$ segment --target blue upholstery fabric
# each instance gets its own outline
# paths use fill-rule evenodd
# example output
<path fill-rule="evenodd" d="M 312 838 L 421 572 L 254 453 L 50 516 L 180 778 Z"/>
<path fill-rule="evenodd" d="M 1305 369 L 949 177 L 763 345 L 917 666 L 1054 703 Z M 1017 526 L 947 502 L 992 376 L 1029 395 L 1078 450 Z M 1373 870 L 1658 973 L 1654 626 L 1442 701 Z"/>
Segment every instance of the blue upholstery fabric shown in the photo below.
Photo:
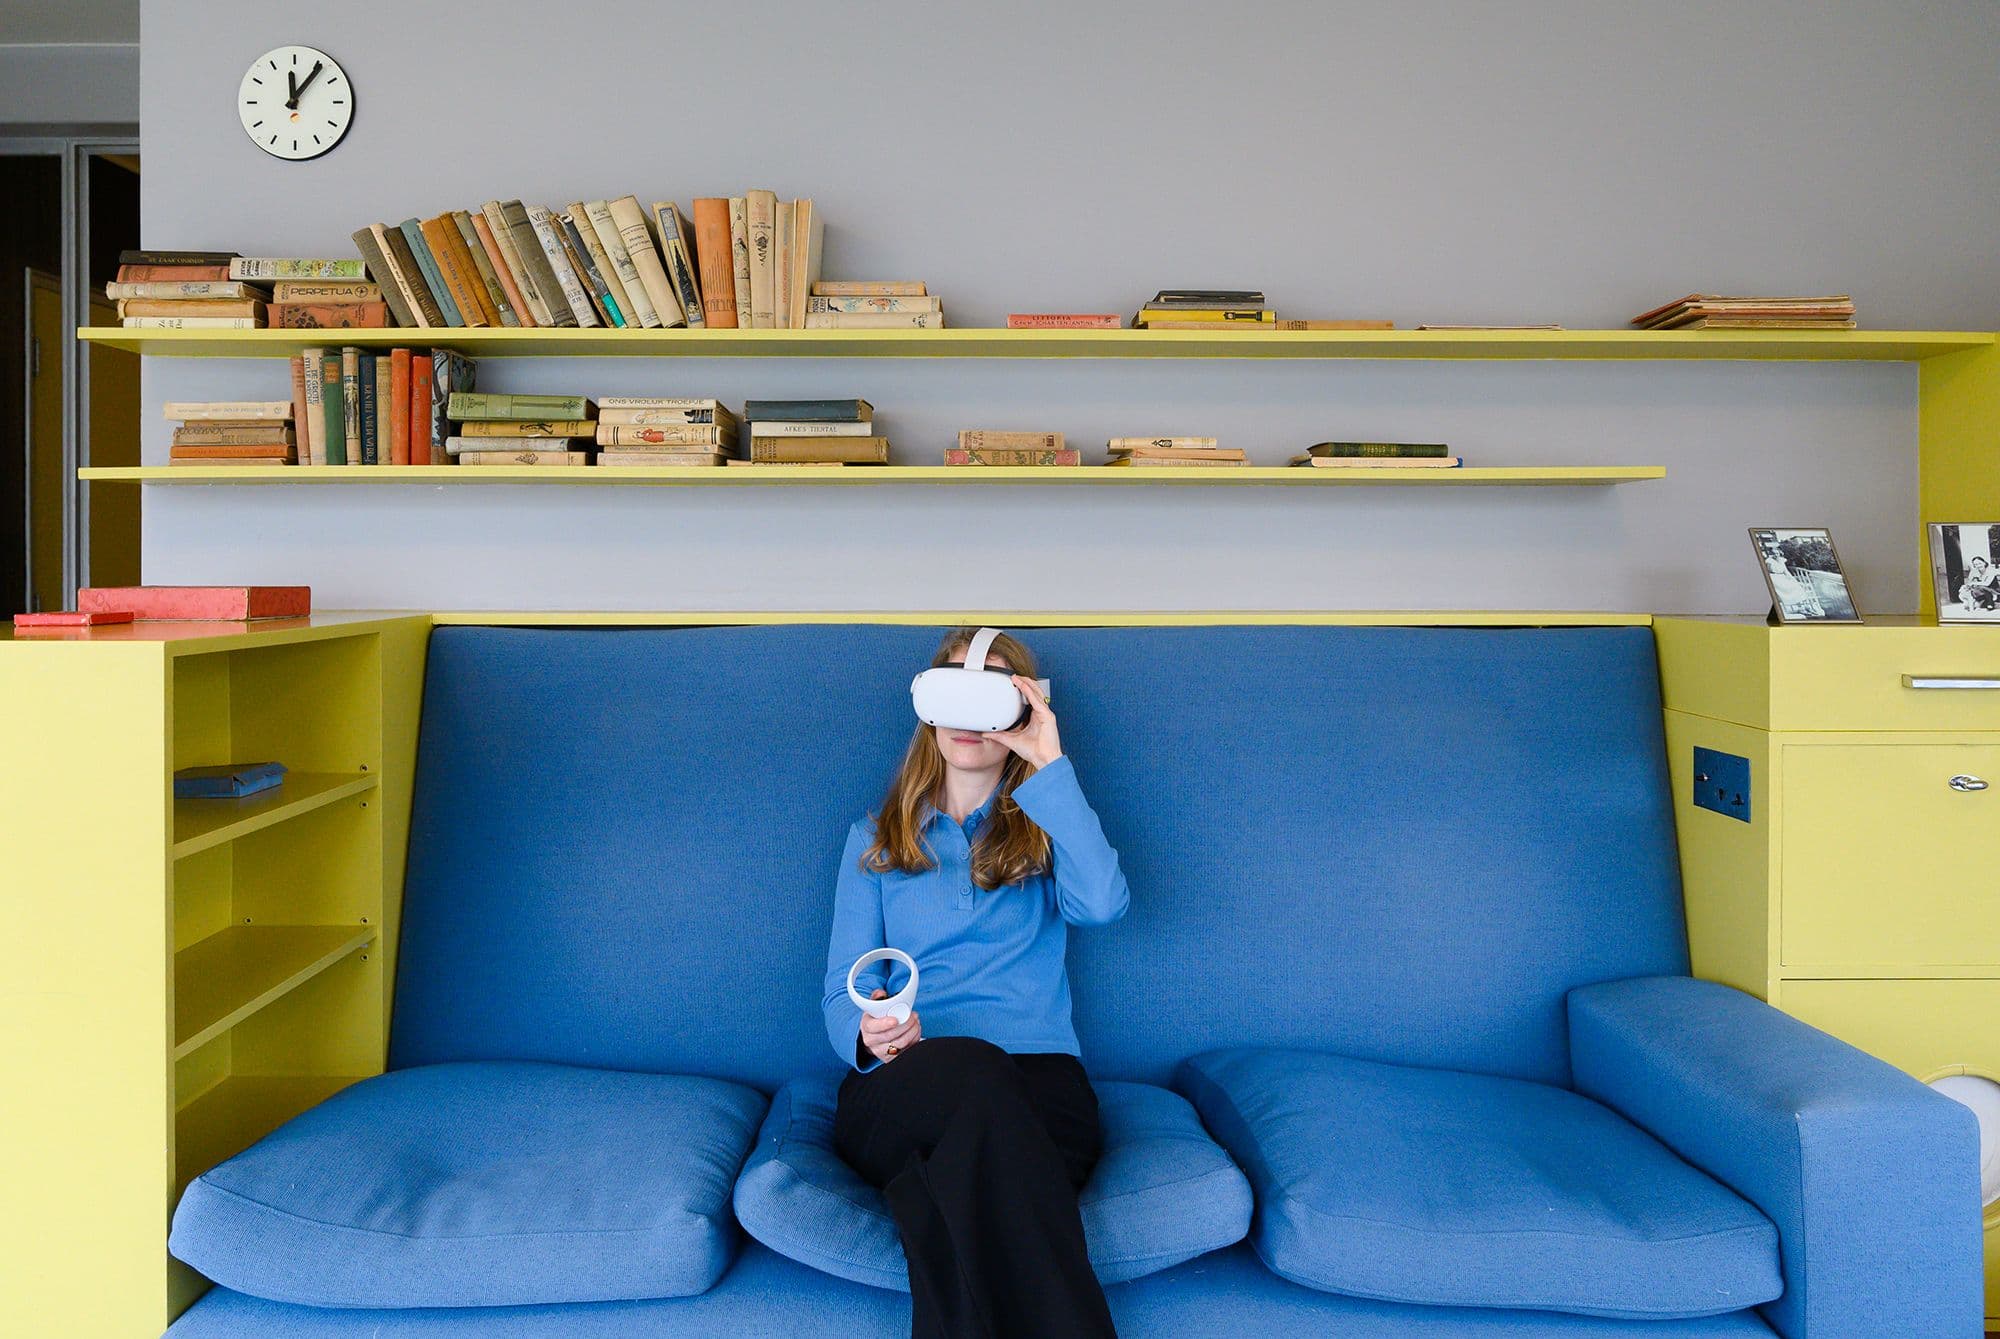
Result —
<path fill-rule="evenodd" d="M 1983 1310 L 1979 1127 L 1972 1112 L 1899 1070 L 1730 987 L 1680 976 L 1606 983 L 1572 992 L 1569 1011 L 1578 1089 L 1613 1107 L 1759 1206 L 1780 1230 L 1787 1291 L 1761 1309 L 1776 1331 L 1793 1339 L 1859 1334 L 1888 1339 L 1980 1334 Z"/>
<path fill-rule="evenodd" d="M 1331 1291 L 1411 1303 L 1560 1311 L 1630 1319 L 1681 1318 L 1727 1313 L 1777 1297 L 1781 1289 L 1775 1228 L 1756 1209 L 1612 1111 L 1571 1091 L 1524 1081 L 1259 1047 L 1205 1053 L 1183 1064 L 1179 1079 L 1210 1127 L 1250 1174 L 1258 1205 L 1251 1241 L 1264 1262 L 1288 1280 Z"/>
<path fill-rule="evenodd" d="M 620 1073 L 546 1063 L 450 1063 L 406 1069 L 358 1082 L 191 1182 L 175 1213 L 170 1252 L 229 1289 L 320 1307 L 477 1307 L 683 1296 L 708 1289 L 729 1265 L 737 1242 L 728 1196 L 766 1104 L 752 1089 L 711 1079 Z"/>
<path fill-rule="evenodd" d="M 1094 1083 L 1104 1135 L 1104 1154 L 1078 1196 L 1090 1258 L 1100 1280 L 1108 1284 L 1135 1279 L 1242 1240 L 1251 1222 L 1251 1193 L 1243 1174 L 1204 1131 L 1192 1107 L 1180 1095 L 1149 1085 L 1102 1080 Z M 733 1196 L 737 1217 L 748 1233 L 784 1255 L 852 1281 L 908 1292 L 907 1267 L 899 1234 L 880 1191 L 864 1182 L 838 1155 L 832 1138 L 838 1081 L 813 1075 L 793 1081 L 779 1091 Z"/>
<path fill-rule="evenodd" d="M 486 1309 L 355 1311 L 285 1305 L 217 1289 L 204 1296 L 166 1332 L 166 1339 L 895 1339 L 910 1332 L 908 1295 L 834 1278 L 749 1241 L 722 1282 L 701 1296 L 657 1301 Z M 1770 1339 L 1771 1331 L 1752 1311 L 1700 1320 L 1632 1322 L 1535 1312 L 1432 1308 L 1360 1299 L 1306 1289 L 1274 1276 L 1242 1244 L 1106 1291 L 1120 1339 L 1208 1339 L 1212 1336 L 1381 1339 Z"/>
<path fill-rule="evenodd" d="M 1565 992 L 1579 984 L 1687 969 L 1652 637 L 1647 628 L 1499 629 L 1255 626 L 1043 629 L 1023 633 L 1052 679 L 1065 745 L 1128 875 L 1132 910 L 1117 924 L 1072 935 L 1070 958 L 1077 1034 L 1091 1075 L 1164 1084 L 1185 1055 L 1249 1041 L 1566 1084 Z M 906 689 L 941 628 L 805 625 L 684 629 L 438 628 L 430 644 L 390 1064 L 512 1058 L 739 1079 L 768 1092 L 800 1073 L 838 1072 L 818 1011 L 836 868 L 847 826 L 876 803 L 914 724 Z M 692 1020 L 704 992 L 761 1006 Z"/>

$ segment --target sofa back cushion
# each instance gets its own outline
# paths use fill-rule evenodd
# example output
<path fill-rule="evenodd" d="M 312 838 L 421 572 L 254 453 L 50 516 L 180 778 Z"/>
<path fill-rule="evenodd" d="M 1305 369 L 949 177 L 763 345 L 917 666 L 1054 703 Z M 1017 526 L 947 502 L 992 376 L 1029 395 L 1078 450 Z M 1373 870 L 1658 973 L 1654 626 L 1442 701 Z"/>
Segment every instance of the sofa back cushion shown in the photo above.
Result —
<path fill-rule="evenodd" d="M 1133 906 L 1115 926 L 1071 932 L 1069 955 L 1078 1035 L 1093 1075 L 1165 1083 L 1180 1058 L 1225 1045 L 1271 1045 L 1567 1083 L 1563 993 L 1577 984 L 1687 969 L 1652 637 L 1646 628 L 1510 629 L 1227 626 L 1041 629 L 1023 632 L 1050 678 L 1063 741 L 1125 867 Z M 532 629 L 446 627 L 433 633 L 425 690 L 391 1044 L 392 1066 L 466 1059 L 529 1059 L 734 1078 L 770 1090 L 804 1070 L 836 1067 L 818 1016 L 836 863 L 849 822 L 874 807 L 914 724 L 906 689 L 943 630 L 889 625 L 788 625 L 738 628 Z"/>

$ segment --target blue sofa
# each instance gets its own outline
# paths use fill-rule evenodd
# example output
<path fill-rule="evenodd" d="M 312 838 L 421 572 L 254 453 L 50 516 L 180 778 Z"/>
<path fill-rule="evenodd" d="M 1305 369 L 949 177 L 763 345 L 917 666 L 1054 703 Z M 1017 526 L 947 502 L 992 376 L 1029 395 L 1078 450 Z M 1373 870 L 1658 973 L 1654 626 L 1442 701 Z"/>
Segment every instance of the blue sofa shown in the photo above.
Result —
<path fill-rule="evenodd" d="M 1105 1112 L 1106 1154 L 1081 1196 L 1089 1245 L 1122 1335 L 1894 1337 L 1974 1335 L 1982 1317 L 1977 1125 L 1971 1113 L 1899 1072 L 1734 990 L 1689 978 L 1653 644 L 1646 628 L 1498 629 L 1229 626 L 1047 629 L 1026 633 L 1053 682 L 1064 742 L 1129 876 L 1130 914 L 1070 937 L 1076 1028 Z M 218 1283 L 167 1332 L 177 1339 L 330 1339 L 901 1335 L 910 1322 L 900 1245 L 880 1198 L 830 1151 L 832 1097 L 840 1072 L 817 1011 L 836 864 L 849 822 L 874 804 L 912 725 L 906 687 L 940 630 L 889 625 L 658 629 L 439 628 L 429 652 L 387 1074 L 354 1085 L 193 1182 L 176 1212 L 170 1249 Z"/>

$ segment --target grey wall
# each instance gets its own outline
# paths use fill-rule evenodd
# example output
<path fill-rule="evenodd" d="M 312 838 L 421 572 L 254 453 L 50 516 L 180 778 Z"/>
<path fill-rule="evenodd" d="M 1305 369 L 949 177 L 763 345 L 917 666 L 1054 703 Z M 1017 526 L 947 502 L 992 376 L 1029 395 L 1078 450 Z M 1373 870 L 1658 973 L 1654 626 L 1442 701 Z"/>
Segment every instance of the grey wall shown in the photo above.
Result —
<path fill-rule="evenodd" d="M 0 21 L 0 130 L 101 127 L 128 129 L 140 119 L 139 46 L 135 43 L 18 42 L 11 39 L 25 30 Z"/>
<path fill-rule="evenodd" d="M 689 199 L 762 185 L 821 203 L 828 276 L 925 278 L 956 325 L 998 324 L 1010 310 L 1130 310 L 1161 285 L 1263 286 L 1283 315 L 1616 326 L 1646 306 L 1691 291 L 1853 292 L 1869 327 L 1993 329 L 2000 321 L 1996 4 L 1557 0 L 1216 4 L 654 4 L 617 0 L 457 5 L 146 1 L 142 13 L 145 244 L 287 254 L 349 254 L 355 227 L 513 195 L 554 204 L 629 192 Z M 1742 613 L 1767 600 L 1742 530 L 1750 524 L 1831 524 L 1867 612 L 1916 607 L 1915 369 L 1897 365 L 1063 363 L 1059 362 L 488 360 L 482 385 L 542 392 L 867 396 L 902 460 L 932 460 L 960 427 L 1057 428 L 1087 448 L 1119 433 L 1208 432 L 1270 464 L 1323 436 L 1446 438 L 1475 463 L 1665 463 L 1667 480 L 1605 489 L 514 488 L 152 488 L 146 497 L 148 581 L 309 581 L 323 607 L 597 608 L 894 607 L 1584 608 Z M 261 49 L 294 40 L 324 46 L 348 68 L 359 104 L 348 142 L 319 162 L 288 166 L 255 150 L 230 105 L 240 72 Z M 146 400 L 284 395 L 282 364 L 150 359 Z M 164 460 L 168 425 L 147 422 L 147 460 Z"/>

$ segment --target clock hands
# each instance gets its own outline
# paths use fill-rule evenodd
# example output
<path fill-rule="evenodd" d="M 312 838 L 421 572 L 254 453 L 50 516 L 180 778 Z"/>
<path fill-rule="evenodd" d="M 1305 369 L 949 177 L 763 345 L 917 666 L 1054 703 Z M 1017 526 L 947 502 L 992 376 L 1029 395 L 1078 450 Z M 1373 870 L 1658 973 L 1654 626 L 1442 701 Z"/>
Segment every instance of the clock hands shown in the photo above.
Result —
<path fill-rule="evenodd" d="M 324 66 L 324 61 L 317 61 L 302 83 L 292 84 L 293 76 L 288 72 L 287 76 L 290 95 L 286 104 L 287 108 L 296 111 L 301 96 L 321 72 Z"/>

